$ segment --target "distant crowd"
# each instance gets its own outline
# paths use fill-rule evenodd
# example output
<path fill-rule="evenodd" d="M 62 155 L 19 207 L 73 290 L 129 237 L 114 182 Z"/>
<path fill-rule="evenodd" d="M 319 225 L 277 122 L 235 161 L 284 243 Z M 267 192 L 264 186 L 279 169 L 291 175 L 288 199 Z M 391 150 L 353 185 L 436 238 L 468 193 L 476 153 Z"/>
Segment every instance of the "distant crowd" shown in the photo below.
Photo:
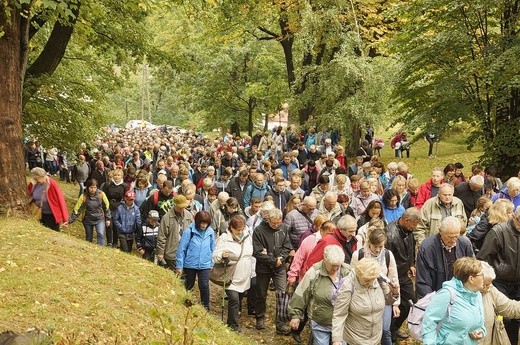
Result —
<path fill-rule="evenodd" d="M 509 341 L 517 345 L 520 313 L 519 257 L 520 239 L 520 174 L 503 183 L 496 175 L 497 168 L 475 165 L 468 169 L 456 162 L 432 169 L 431 178 L 423 182 L 413 177 L 405 160 L 383 163 L 378 152 L 384 145 L 368 126 L 355 157 L 346 157 L 338 131 L 310 128 L 304 133 L 279 127 L 250 137 L 228 133 L 214 140 L 190 131 L 184 133 L 162 129 L 109 131 L 90 145 L 83 144 L 73 158 L 53 147 L 44 149 L 34 140 L 27 144 L 26 159 L 33 181 L 28 185 L 32 206 L 40 210 L 42 224 L 56 231 L 79 219 L 83 224 L 87 241 L 117 248 L 126 252 L 137 250 L 145 259 L 170 269 L 184 279 L 185 288 L 191 290 L 197 280 L 202 306 L 210 308 L 210 280 L 224 286 L 228 304 L 226 324 L 239 332 L 243 297 L 247 302 L 247 314 L 256 318 L 256 328 L 261 332 L 265 327 L 268 290 L 274 290 L 276 298 L 275 331 L 301 342 L 301 331 L 309 324 L 313 344 L 393 344 L 410 336 L 401 328 L 414 302 L 436 291 L 434 307 L 428 307 L 423 320 L 421 337 L 424 344 L 490 344 L 496 314 L 503 314 Z M 54 175 L 79 186 L 77 203 L 69 211 Z M 400 137 L 391 143 L 398 159 L 410 150 L 405 133 L 399 133 Z M 446 307 L 451 304 L 451 318 L 446 318 Z"/>

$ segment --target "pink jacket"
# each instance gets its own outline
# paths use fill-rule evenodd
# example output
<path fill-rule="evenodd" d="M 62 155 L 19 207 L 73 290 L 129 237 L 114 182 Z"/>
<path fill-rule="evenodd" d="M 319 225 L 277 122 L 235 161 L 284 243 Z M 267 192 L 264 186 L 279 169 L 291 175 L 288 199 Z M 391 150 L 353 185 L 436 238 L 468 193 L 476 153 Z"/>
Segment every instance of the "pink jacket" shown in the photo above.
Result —
<path fill-rule="evenodd" d="M 294 257 L 288 273 L 288 281 L 292 283 L 296 283 L 296 279 L 298 276 L 298 281 L 301 282 L 305 273 L 303 266 L 305 261 L 316 245 L 321 238 L 321 236 L 319 231 L 307 237 L 302 241 Z"/>

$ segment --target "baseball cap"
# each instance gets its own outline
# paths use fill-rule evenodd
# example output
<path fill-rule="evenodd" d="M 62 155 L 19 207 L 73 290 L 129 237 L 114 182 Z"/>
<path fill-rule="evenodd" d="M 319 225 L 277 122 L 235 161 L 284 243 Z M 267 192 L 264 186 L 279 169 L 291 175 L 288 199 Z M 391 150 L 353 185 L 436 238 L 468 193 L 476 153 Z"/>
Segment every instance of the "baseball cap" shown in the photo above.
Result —
<path fill-rule="evenodd" d="M 160 218 L 159 215 L 158 211 L 154 210 L 150 210 L 148 214 L 148 218 L 151 219 L 158 219 Z"/>
<path fill-rule="evenodd" d="M 186 208 L 189 204 L 188 200 L 187 199 L 184 195 L 179 194 L 174 197 L 174 205 L 181 208 Z"/>
<path fill-rule="evenodd" d="M 124 195 L 125 199 L 131 200 L 135 200 L 135 195 L 134 191 L 130 190 L 128 190 Z"/>

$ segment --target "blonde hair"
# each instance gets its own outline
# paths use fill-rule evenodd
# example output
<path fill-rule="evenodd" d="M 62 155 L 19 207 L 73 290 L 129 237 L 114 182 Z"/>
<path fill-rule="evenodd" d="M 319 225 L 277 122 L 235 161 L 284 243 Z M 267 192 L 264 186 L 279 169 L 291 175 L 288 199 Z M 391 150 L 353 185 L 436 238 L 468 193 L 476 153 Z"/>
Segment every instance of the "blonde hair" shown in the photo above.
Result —
<path fill-rule="evenodd" d="M 357 263 L 354 269 L 355 273 L 358 278 L 365 279 L 376 279 L 379 275 L 381 271 L 381 266 L 376 260 L 372 258 L 364 257 Z"/>
<path fill-rule="evenodd" d="M 509 214 L 513 213 L 514 208 L 514 204 L 510 201 L 505 199 L 497 199 L 491 206 L 488 211 L 488 222 L 493 225 L 509 220 Z"/>
<path fill-rule="evenodd" d="M 347 176 L 344 174 L 339 174 L 335 176 L 336 183 L 342 182 L 340 183 L 346 183 L 347 179 Z"/>
<path fill-rule="evenodd" d="M 482 265 L 480 261 L 473 257 L 464 257 L 456 260 L 453 265 L 453 275 L 464 283 L 468 280 L 470 276 L 474 276 L 480 274 L 482 271 Z"/>
<path fill-rule="evenodd" d="M 401 175 L 396 175 L 393 180 L 391 184 L 391 188 L 393 189 L 397 189 L 397 183 L 400 182 L 404 182 L 405 184 L 405 190 L 408 186 L 408 182 L 405 177 L 404 177 Z"/>

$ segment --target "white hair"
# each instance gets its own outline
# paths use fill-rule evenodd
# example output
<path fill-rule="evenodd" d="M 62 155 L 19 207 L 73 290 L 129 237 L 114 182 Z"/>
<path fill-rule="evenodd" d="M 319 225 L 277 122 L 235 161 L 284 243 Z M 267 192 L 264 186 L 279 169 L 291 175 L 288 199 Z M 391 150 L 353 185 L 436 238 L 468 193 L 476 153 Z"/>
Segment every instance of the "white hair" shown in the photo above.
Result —
<path fill-rule="evenodd" d="M 345 258 L 345 254 L 342 248 L 337 245 L 329 245 L 325 247 L 324 251 L 323 260 L 330 264 L 335 265 L 340 265 L 344 262 Z"/>
<path fill-rule="evenodd" d="M 494 268 L 488 263 L 484 261 L 480 261 L 482 266 L 482 271 L 484 278 L 487 278 L 493 280 L 496 278 L 496 274 Z"/>

